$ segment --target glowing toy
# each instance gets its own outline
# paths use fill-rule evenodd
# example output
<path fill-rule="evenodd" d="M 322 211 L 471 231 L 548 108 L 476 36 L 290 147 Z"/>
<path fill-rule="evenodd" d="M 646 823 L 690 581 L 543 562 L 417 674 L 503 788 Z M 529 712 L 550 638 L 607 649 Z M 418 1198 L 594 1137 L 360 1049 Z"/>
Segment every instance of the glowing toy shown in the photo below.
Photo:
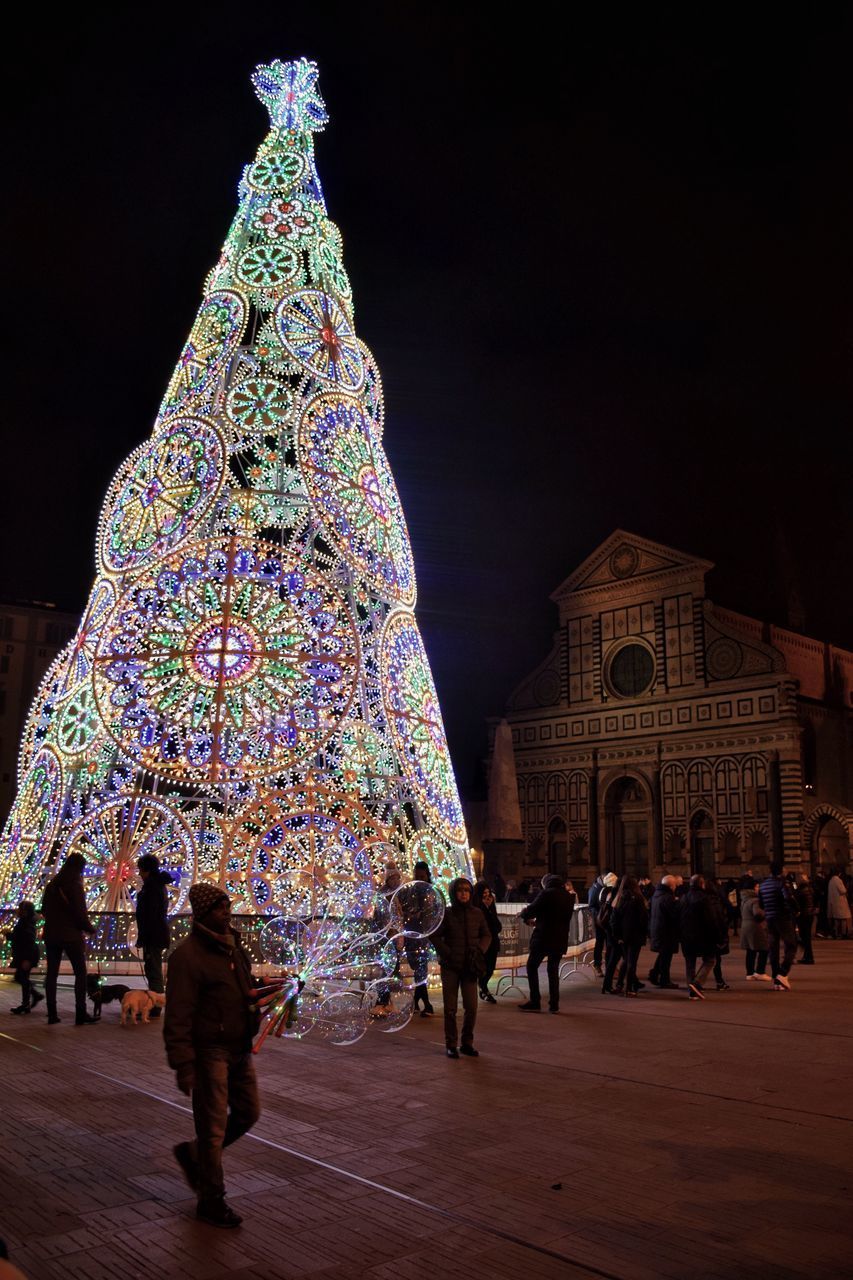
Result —
<path fill-rule="evenodd" d="M 107 493 L 97 534 L 97 576 L 77 636 L 47 672 L 22 734 L 18 794 L 0 841 L 0 908 L 12 909 L 24 895 L 38 900 L 43 884 L 69 852 L 84 853 L 89 908 L 109 914 L 97 936 L 102 960 L 127 948 L 139 854 L 153 851 L 173 874 L 172 911 L 183 913 L 187 886 L 205 878 L 228 890 L 236 912 L 298 942 L 284 1023 L 345 1039 L 366 1024 L 384 983 L 383 1027 L 396 1025 L 394 968 L 406 939 L 402 923 L 379 925 L 375 895 L 392 860 L 407 874 L 419 857 L 428 860 L 439 885 L 469 868 L 465 828 L 429 663 L 415 621 L 416 579 L 405 521 L 382 441 L 386 418 L 376 361 L 355 330 L 353 292 L 343 261 L 341 233 L 327 213 L 315 162 L 314 136 L 328 121 L 313 63 L 301 60 L 258 67 L 252 84 L 271 115 L 271 129 L 239 184 L 238 207 L 147 440 L 120 467 Z M 281 1012 L 287 1004 L 276 988 L 266 1002 Z"/>

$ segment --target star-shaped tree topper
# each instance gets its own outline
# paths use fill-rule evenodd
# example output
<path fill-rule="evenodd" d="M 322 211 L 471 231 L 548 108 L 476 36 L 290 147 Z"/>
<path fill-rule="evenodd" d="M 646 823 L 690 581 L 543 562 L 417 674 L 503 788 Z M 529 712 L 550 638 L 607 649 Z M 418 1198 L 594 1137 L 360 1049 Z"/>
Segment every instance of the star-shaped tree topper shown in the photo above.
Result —
<path fill-rule="evenodd" d="M 323 129 L 328 120 L 328 113 L 317 87 L 319 73 L 316 64 L 303 58 L 285 64 L 277 59 L 270 64 L 259 64 L 251 78 L 257 95 L 267 108 L 274 126 L 306 132 L 315 132 Z"/>

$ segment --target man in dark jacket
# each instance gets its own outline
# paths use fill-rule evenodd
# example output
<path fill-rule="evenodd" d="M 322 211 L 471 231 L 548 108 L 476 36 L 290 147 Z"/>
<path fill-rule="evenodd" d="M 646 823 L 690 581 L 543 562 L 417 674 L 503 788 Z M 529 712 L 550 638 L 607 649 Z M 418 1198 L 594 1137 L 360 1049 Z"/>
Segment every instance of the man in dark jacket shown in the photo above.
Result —
<path fill-rule="evenodd" d="M 697 874 L 690 877 L 689 889 L 680 902 L 680 939 L 684 955 L 689 998 L 693 1000 L 704 999 L 703 984 L 716 963 L 718 939 L 718 928 L 703 876 Z M 700 970 L 696 974 L 696 963 L 701 957 L 702 963 Z"/>
<path fill-rule="evenodd" d="M 95 927 L 90 921 L 86 905 L 82 874 L 86 864 L 83 854 L 72 852 L 66 858 L 59 872 L 45 886 L 41 907 L 44 923 L 43 935 L 45 946 L 47 969 L 45 984 L 48 1025 L 61 1022 L 57 1012 L 57 979 L 63 951 L 71 964 L 75 980 L 75 1025 L 93 1024 L 96 1020 L 86 1011 L 86 967 L 83 938 L 84 933 L 95 934 Z"/>
<path fill-rule="evenodd" d="M 169 873 L 160 869 L 158 858 L 152 854 L 144 854 L 137 860 L 137 866 L 142 882 L 136 900 L 137 946 L 142 949 L 145 978 L 151 991 L 163 993 L 164 989 L 163 974 L 163 955 L 170 942 L 168 919 L 168 896 L 167 887 L 173 879 Z M 150 1017 L 158 1017 L 161 1011 L 155 1007 L 151 1012 Z"/>
<path fill-rule="evenodd" d="M 529 989 L 529 999 L 518 1007 L 523 1011 L 541 1011 L 541 1001 L 538 969 L 546 957 L 549 989 L 549 1011 L 556 1014 L 559 1010 L 559 972 L 560 962 L 568 947 L 569 934 L 573 912 L 573 900 L 567 891 L 560 876 L 551 874 L 543 877 L 541 891 L 520 914 L 522 921 L 536 921 L 531 938 L 527 966 Z"/>
<path fill-rule="evenodd" d="M 242 1218 L 225 1203 L 221 1151 L 249 1130 L 259 1117 L 258 1090 L 250 1051 L 258 1020 L 251 1007 L 252 976 L 249 958 L 230 926 L 230 899 L 220 888 L 208 883 L 195 884 L 189 892 L 194 924 L 188 938 L 174 950 L 169 962 L 164 1037 L 169 1065 L 175 1070 L 179 1089 L 192 1097 L 196 1140 L 178 1144 L 173 1151 L 191 1187 L 198 1192 L 197 1218 L 220 1227 L 239 1227 Z"/>
<path fill-rule="evenodd" d="M 770 875 L 761 881 L 758 891 L 759 904 L 764 912 L 770 943 L 770 959 L 774 991 L 790 991 L 788 975 L 796 953 L 797 937 L 795 925 L 796 905 L 789 884 L 782 876 L 783 866 L 781 861 L 770 862 Z"/>
<path fill-rule="evenodd" d="M 482 911 L 472 904 L 472 884 L 464 877 L 453 880 L 449 887 L 449 905 L 432 940 L 440 963 L 447 1058 L 458 1059 L 460 1054 L 473 1057 L 480 1055 L 473 1045 L 478 1000 L 478 980 L 485 967 L 485 954 L 491 944 L 492 935 Z M 460 989 L 464 1011 L 461 1044 L 457 1050 L 457 1006 Z"/>
<path fill-rule="evenodd" d="M 665 875 L 658 885 L 651 900 L 650 921 L 650 949 L 658 954 L 648 978 L 652 984 L 667 989 L 676 989 L 678 985 L 671 980 L 671 963 L 680 946 L 679 905 L 675 895 L 676 879 L 671 875 Z"/>
<path fill-rule="evenodd" d="M 815 964 L 812 943 L 812 933 L 816 910 L 813 890 L 807 873 L 801 873 L 794 889 L 794 894 L 798 915 L 798 923 L 799 943 L 803 950 L 803 954 L 797 963 L 808 965 Z"/>
<path fill-rule="evenodd" d="M 588 891 L 587 900 L 595 933 L 595 941 L 593 959 L 593 966 L 594 972 L 598 977 L 603 977 L 603 960 L 606 941 L 606 931 L 597 924 L 596 919 L 602 891 L 605 886 L 605 881 L 611 873 L 604 871 L 597 877 Z"/>

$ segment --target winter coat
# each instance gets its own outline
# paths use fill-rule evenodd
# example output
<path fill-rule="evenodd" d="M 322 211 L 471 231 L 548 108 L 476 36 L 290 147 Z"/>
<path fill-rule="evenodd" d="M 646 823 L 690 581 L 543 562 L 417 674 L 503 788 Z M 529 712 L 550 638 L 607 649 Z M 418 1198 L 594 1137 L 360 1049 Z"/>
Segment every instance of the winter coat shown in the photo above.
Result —
<path fill-rule="evenodd" d="M 830 919 L 851 921 L 851 910 L 846 887 L 840 875 L 836 874 L 829 880 L 827 903 L 827 914 Z"/>
<path fill-rule="evenodd" d="M 237 1053 L 249 1053 L 258 1022 L 257 1016 L 250 1007 L 253 982 L 250 959 L 242 947 L 239 935 L 232 931 L 228 937 L 213 933 L 196 921 L 188 938 L 175 949 L 169 960 L 164 1023 L 164 1039 L 169 1065 L 175 1070 L 195 1062 L 198 1053 L 209 1047 L 223 1047 Z"/>
<path fill-rule="evenodd" d="M 554 876 L 555 884 L 541 890 L 530 904 L 519 914 L 525 922 L 535 921 L 532 939 L 548 953 L 558 953 L 561 957 L 568 948 L 569 934 L 573 912 L 573 895 L 570 895 L 558 877 Z"/>
<path fill-rule="evenodd" d="M 168 947 L 170 940 L 170 932 L 167 918 L 168 906 L 168 896 L 167 887 L 173 880 L 171 874 L 163 870 L 152 870 L 146 877 L 137 893 L 136 904 L 136 917 L 138 936 L 138 944 L 144 949 L 163 950 Z"/>
<path fill-rule="evenodd" d="M 482 910 L 476 906 L 455 902 L 452 883 L 450 889 L 451 905 L 447 907 L 441 925 L 432 937 L 441 967 L 450 969 L 461 975 L 467 972 L 470 977 L 475 976 L 469 963 L 469 953 L 477 948 L 486 954 L 492 944 L 492 934 Z"/>
<path fill-rule="evenodd" d="M 795 905 L 787 882 L 780 876 L 771 875 L 762 880 L 758 888 L 758 897 L 767 921 L 790 921 L 795 913 Z"/>
<path fill-rule="evenodd" d="M 674 891 L 663 885 L 658 885 L 651 902 L 650 926 L 651 950 L 658 952 L 665 951 L 678 952 L 680 939 L 679 914 L 679 904 Z"/>
<path fill-rule="evenodd" d="M 591 910 L 594 916 L 597 910 L 601 893 L 604 886 L 602 878 L 598 877 L 589 889 L 587 895 L 587 903 Z"/>
<path fill-rule="evenodd" d="M 82 878 L 79 871 L 63 868 L 46 884 L 40 909 L 44 919 L 43 937 L 46 944 L 59 945 L 70 943 L 81 943 L 81 933 L 95 933 L 95 927 L 88 917 Z"/>
<path fill-rule="evenodd" d="M 40 962 L 40 950 L 36 941 L 36 929 L 34 919 L 23 919 L 19 918 L 11 932 L 11 963 L 16 971 L 21 969 L 22 963 L 26 963 L 28 967 L 35 967 Z"/>
<path fill-rule="evenodd" d="M 500 950 L 500 943 L 499 936 L 502 930 L 502 924 L 496 909 L 494 901 L 489 907 L 479 904 L 479 909 L 483 914 L 491 935 L 491 941 L 486 953 L 486 959 L 492 967 Z"/>
<path fill-rule="evenodd" d="M 712 917 L 715 923 L 716 931 L 716 947 L 717 951 L 724 954 L 729 951 L 729 924 L 728 903 L 720 893 L 711 889 L 708 893 Z"/>
<path fill-rule="evenodd" d="M 769 938 L 764 918 L 764 913 L 760 905 L 756 889 L 741 889 L 741 920 L 740 945 L 743 950 L 764 951 L 769 950 Z"/>
<path fill-rule="evenodd" d="M 794 895 L 800 919 L 801 920 L 809 919 L 815 916 L 816 912 L 814 893 L 810 884 L 804 883 L 797 888 Z"/>
<path fill-rule="evenodd" d="M 641 893 L 624 898 L 613 910 L 612 919 L 613 935 L 616 940 L 632 947 L 643 947 L 648 936 L 648 922 L 649 914 L 647 905 Z"/>
<path fill-rule="evenodd" d="M 691 887 L 680 901 L 680 935 L 682 948 L 686 955 L 712 957 L 717 954 L 719 932 L 709 895 L 705 890 Z"/>

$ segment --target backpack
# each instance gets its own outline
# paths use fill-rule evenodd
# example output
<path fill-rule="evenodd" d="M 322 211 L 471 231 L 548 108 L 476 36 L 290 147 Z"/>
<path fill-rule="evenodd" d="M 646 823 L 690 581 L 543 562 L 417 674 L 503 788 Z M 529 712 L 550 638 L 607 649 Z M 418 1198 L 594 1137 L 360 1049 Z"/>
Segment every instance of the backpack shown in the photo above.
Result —
<path fill-rule="evenodd" d="M 612 913 L 612 895 L 609 895 L 600 905 L 595 917 L 595 922 L 598 927 L 602 929 L 606 929 L 611 921 Z"/>

